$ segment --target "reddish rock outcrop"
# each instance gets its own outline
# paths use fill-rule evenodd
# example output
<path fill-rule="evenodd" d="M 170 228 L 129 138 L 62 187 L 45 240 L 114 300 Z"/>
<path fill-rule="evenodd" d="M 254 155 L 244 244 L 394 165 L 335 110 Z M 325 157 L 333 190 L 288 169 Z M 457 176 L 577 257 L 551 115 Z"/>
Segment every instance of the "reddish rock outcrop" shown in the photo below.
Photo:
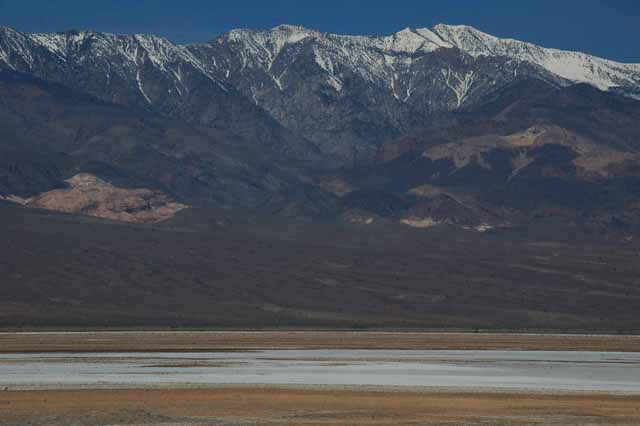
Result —
<path fill-rule="evenodd" d="M 119 188 L 93 175 L 84 173 L 65 180 L 69 184 L 68 188 L 49 191 L 27 199 L 14 196 L 4 196 L 3 199 L 21 204 L 25 206 L 69 213 L 86 215 L 119 221 L 135 223 L 149 223 L 162 221 L 168 219 L 187 206 L 171 200 L 169 196 L 159 191 L 142 188 L 138 189 Z"/>

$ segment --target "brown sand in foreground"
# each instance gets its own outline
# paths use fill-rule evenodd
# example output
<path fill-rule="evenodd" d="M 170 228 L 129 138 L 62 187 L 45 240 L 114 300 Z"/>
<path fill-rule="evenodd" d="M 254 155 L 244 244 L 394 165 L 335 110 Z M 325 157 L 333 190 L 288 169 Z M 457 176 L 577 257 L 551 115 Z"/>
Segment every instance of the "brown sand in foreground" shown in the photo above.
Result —
<path fill-rule="evenodd" d="M 563 395 L 559 396 L 508 394 L 460 394 L 335 390 L 309 390 L 270 388 L 223 388 L 219 389 L 39 391 L 0 391 L 0 426 L 24 424 L 53 426 L 70 424 L 93 425 L 158 425 L 162 424 L 207 425 L 230 424 L 309 425 L 481 425 L 581 425 L 640 425 L 640 397 L 592 395 L 582 396 Z"/>
<path fill-rule="evenodd" d="M 578 350 L 640 352 L 640 336 L 569 335 L 457 333 L 385 332 L 91 332 L 69 333 L 37 333 L 0 333 L 0 352 L 54 352 L 139 351 L 143 352 L 166 351 L 206 351 L 279 348 L 336 349 L 413 349 L 436 350 L 458 349 L 533 350 Z"/>

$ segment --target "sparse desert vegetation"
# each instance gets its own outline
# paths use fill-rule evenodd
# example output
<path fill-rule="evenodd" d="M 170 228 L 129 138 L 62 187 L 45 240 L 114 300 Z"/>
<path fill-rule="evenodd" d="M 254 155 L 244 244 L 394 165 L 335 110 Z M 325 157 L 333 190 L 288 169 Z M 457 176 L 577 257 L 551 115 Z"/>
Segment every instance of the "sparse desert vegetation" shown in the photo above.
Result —
<path fill-rule="evenodd" d="M 308 328 L 501 331 L 506 330 L 625 333 L 640 330 L 639 248 L 636 241 L 598 241 L 571 235 L 569 229 L 537 234 L 536 238 L 515 231 L 488 233 L 437 227 L 423 230 L 397 225 L 340 226 L 335 224 L 225 222 L 208 210 L 186 209 L 172 220 L 155 226 L 128 225 L 5 205 L 0 207 L 3 243 L 0 247 L 0 328 L 16 330 L 32 328 L 135 327 L 268 328 Z"/>

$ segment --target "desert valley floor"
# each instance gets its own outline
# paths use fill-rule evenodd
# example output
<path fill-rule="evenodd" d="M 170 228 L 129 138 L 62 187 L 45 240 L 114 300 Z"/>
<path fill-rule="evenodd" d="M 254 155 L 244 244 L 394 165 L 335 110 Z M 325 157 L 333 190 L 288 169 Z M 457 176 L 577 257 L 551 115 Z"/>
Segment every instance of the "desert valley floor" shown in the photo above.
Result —
<path fill-rule="evenodd" d="M 640 420 L 640 337 L 601 335 L 546 335 L 459 333 L 321 332 L 128 332 L 38 333 L 0 333 L 0 397 L 0 425 L 256 425 L 340 425 L 345 424 L 402 425 L 637 425 Z"/>

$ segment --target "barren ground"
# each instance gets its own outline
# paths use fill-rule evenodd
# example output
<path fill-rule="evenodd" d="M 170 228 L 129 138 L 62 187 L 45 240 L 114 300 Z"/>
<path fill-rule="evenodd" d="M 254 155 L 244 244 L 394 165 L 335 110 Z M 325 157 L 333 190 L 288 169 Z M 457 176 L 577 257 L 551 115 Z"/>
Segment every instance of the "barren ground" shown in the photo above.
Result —
<path fill-rule="evenodd" d="M 440 228 L 420 230 L 404 226 L 355 227 L 299 224 L 209 225 L 210 216 L 194 208 L 181 211 L 172 221 L 152 226 L 119 224 L 0 204 L 0 329 L 16 330 L 116 328 L 243 329 L 288 330 L 292 329 L 446 331 L 508 331 L 580 333 L 636 333 L 640 330 L 639 241 L 573 239 L 567 232 L 536 234 L 534 240 L 521 231 L 488 233 Z M 192 225 L 199 220 L 204 223 L 201 229 Z"/>
<path fill-rule="evenodd" d="M 163 426 L 232 425 L 478 425 L 548 425 L 552 426 L 621 425 L 640 425 L 640 396 L 593 394 L 547 394 L 463 392 L 459 393 L 393 388 L 254 386 L 222 386 L 215 388 L 111 389 L 0 391 L 0 426 L 134 425 Z M 156 351 L 241 350 L 255 348 L 352 348 L 441 349 L 507 349 L 640 351 L 640 336 L 599 336 L 445 333 L 313 332 L 180 332 L 86 332 L 78 333 L 0 333 L 0 352 L 96 351 Z"/>
<path fill-rule="evenodd" d="M 590 335 L 467 333 L 391 332 L 190 332 L 140 331 L 136 332 L 86 332 L 66 333 L 62 332 L 40 333 L 0 333 L 0 352 L 109 352 L 113 351 L 136 352 L 162 351 L 166 352 L 259 349 L 279 348 L 330 349 L 395 349 L 458 350 L 488 349 L 503 350 L 575 350 L 629 352 L 640 352 L 640 335 Z"/>
<path fill-rule="evenodd" d="M 281 425 L 512 425 L 581 425 L 636 425 L 640 423 L 640 397 L 594 395 L 582 396 L 561 395 L 457 394 L 407 392 L 274 388 L 222 388 L 218 389 L 122 390 L 53 391 L 6 392 L 0 393 L 0 425 L 133 425 L 253 425 L 258 424 Z"/>

